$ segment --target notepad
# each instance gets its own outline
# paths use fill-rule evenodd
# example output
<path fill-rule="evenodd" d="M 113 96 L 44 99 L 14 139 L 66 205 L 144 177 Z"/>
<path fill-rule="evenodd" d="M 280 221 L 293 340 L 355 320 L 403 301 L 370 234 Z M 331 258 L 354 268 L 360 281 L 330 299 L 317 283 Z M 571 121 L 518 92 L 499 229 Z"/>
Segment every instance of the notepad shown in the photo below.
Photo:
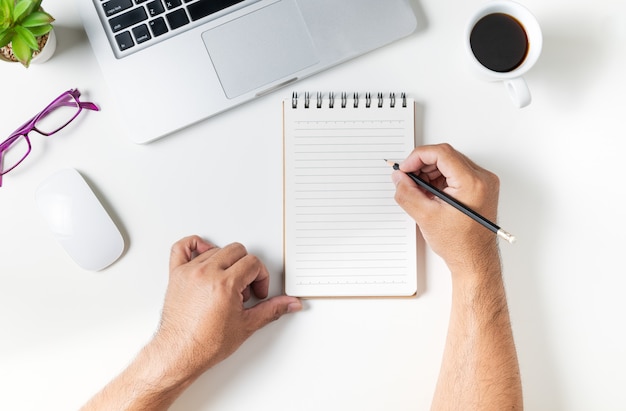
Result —
<path fill-rule="evenodd" d="M 417 247 L 415 223 L 394 201 L 395 188 L 390 177 L 392 170 L 383 159 L 401 160 L 407 157 L 415 146 L 415 102 L 403 95 L 311 94 L 306 94 L 283 101 L 284 141 L 284 254 L 286 294 L 301 297 L 342 297 L 411 296 L 417 292 Z"/>

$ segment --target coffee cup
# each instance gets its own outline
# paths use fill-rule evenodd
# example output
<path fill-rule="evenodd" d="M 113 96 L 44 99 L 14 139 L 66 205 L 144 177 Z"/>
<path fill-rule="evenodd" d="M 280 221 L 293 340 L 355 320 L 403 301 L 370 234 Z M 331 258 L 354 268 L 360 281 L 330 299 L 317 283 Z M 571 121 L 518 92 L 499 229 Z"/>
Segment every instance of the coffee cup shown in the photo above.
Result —
<path fill-rule="evenodd" d="M 481 76 L 491 81 L 502 81 L 505 85 L 514 104 L 521 109 L 531 103 L 531 94 L 523 76 L 537 61 L 541 53 L 543 39 L 541 29 L 537 20 L 529 10 L 520 4 L 509 0 L 496 0 L 486 4 L 474 13 L 468 22 L 465 34 L 465 44 L 469 57 L 470 63 Z"/>

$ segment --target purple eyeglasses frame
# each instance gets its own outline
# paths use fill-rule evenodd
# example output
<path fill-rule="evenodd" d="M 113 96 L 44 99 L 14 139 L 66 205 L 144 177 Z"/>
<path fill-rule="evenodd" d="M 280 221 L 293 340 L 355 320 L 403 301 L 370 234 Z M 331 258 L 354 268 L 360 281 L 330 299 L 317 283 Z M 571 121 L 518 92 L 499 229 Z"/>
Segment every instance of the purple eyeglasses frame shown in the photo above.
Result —
<path fill-rule="evenodd" d="M 15 168 L 27 157 L 31 150 L 31 143 L 28 135 L 31 131 L 35 131 L 44 136 L 51 136 L 67 126 L 70 123 L 81 113 L 82 109 L 86 109 L 96 111 L 100 110 L 98 106 L 91 102 L 81 102 L 79 98 L 81 94 L 77 89 L 72 89 L 63 93 L 53 101 L 40 112 L 17 129 L 5 140 L 0 145 L 0 165 L 1 165 L 3 153 L 10 148 L 13 143 L 23 136 L 28 144 L 28 150 L 21 160 L 8 169 L 0 172 L 0 188 L 2 185 L 2 176 L 6 174 Z M 73 106 L 78 102 L 78 109 L 74 115 L 67 122 L 51 132 L 45 132 L 36 128 L 36 123 L 57 108 L 64 106 Z M 67 97 L 71 97 L 70 101 Z"/>

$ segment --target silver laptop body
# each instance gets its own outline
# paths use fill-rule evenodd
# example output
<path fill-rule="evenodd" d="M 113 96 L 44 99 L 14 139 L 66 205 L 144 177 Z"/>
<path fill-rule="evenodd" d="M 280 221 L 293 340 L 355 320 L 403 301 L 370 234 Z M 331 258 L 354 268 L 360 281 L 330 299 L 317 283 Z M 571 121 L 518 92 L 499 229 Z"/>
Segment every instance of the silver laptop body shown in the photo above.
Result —
<path fill-rule="evenodd" d="M 131 140 L 137 143 L 149 142 L 284 86 L 411 34 L 417 27 L 416 19 L 408 0 L 76 0 L 88 37 Z"/>

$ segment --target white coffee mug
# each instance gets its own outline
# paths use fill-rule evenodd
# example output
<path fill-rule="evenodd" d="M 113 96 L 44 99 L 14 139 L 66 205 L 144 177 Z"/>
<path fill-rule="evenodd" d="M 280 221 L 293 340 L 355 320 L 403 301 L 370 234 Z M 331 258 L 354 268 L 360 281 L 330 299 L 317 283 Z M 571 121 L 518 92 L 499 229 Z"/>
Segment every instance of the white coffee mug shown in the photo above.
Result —
<path fill-rule="evenodd" d="M 468 22 L 465 34 L 465 47 L 469 57 L 470 63 L 483 78 L 492 81 L 502 81 L 505 85 L 514 104 L 520 108 L 527 106 L 531 101 L 530 91 L 522 75 L 526 73 L 537 61 L 541 53 L 543 40 L 541 29 L 537 20 L 529 10 L 520 4 L 509 0 L 496 0 L 486 4 L 474 13 Z M 513 19 L 509 27 L 516 31 L 515 24 L 522 37 L 525 33 L 526 46 L 524 54 L 520 54 L 518 62 L 509 66 L 494 67 L 484 55 L 489 52 L 506 54 L 509 48 L 514 50 L 516 45 L 521 47 L 521 36 L 516 37 L 519 41 L 512 42 L 510 48 L 509 45 L 503 46 L 502 39 L 512 37 L 505 33 L 499 32 L 497 27 L 508 27 L 499 25 L 497 18 Z M 480 38 L 486 51 L 481 56 L 480 47 L 477 38 Z M 489 48 L 490 39 L 493 47 Z M 522 53 L 522 49 L 518 49 L 518 53 Z M 494 24 L 489 24 L 492 19 Z"/>

